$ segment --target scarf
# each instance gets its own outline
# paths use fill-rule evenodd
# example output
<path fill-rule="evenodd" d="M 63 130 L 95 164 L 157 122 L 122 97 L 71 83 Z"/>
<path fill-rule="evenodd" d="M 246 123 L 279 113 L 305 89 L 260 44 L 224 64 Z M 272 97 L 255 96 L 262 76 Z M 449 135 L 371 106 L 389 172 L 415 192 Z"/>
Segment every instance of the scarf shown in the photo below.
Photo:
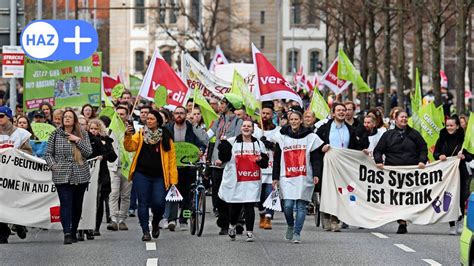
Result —
<path fill-rule="evenodd" d="M 153 145 L 159 142 L 162 136 L 162 128 L 159 128 L 155 131 L 153 131 L 146 126 L 145 125 L 143 133 L 144 135 L 144 142 L 147 144 Z"/>

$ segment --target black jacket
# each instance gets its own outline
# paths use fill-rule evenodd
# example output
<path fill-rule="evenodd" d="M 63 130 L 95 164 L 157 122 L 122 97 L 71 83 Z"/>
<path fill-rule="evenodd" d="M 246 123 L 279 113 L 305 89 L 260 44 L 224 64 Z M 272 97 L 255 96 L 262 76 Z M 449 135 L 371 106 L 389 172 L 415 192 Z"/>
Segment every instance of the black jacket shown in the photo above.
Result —
<path fill-rule="evenodd" d="M 323 163 L 325 153 L 321 151 L 323 146 L 330 143 L 329 138 L 332 123 L 334 122 L 334 119 L 330 119 L 328 122 L 319 127 L 316 133 L 321 139 L 324 142 L 318 150 L 317 148 L 317 170 L 315 176 L 319 177 L 320 181 L 316 187 L 316 191 L 320 191 L 323 176 L 322 176 L 324 164 Z M 357 136 L 356 131 L 354 127 L 350 125 L 346 122 L 344 122 L 349 131 L 350 138 L 348 149 L 361 150 L 367 148 L 369 143 L 367 136 L 365 136 L 361 141 Z"/>
<path fill-rule="evenodd" d="M 452 135 L 447 132 L 446 128 L 443 128 L 440 132 L 440 136 L 437 141 L 435 147 L 433 154 L 434 157 L 437 161 L 442 154 L 448 157 L 456 156 L 462 148 L 463 143 L 465 135 L 463 130 L 459 129 Z M 459 166 L 461 179 L 465 180 L 469 178 L 469 174 L 466 167 L 466 162 L 470 162 L 472 159 L 472 154 L 463 149 L 463 152 L 465 159 L 461 161 Z"/>
<path fill-rule="evenodd" d="M 205 144 L 201 142 L 194 132 L 193 127 L 193 126 L 189 121 L 185 121 L 186 125 L 185 142 L 193 144 L 199 148 L 202 152 L 204 152 L 206 148 Z M 172 122 L 165 126 L 169 131 L 174 140 L 174 128 L 175 122 Z"/>
<path fill-rule="evenodd" d="M 428 160 L 427 153 L 428 155 L 427 145 L 420 133 L 408 126 L 407 127 L 402 135 L 399 128 L 389 130 L 383 134 L 373 152 L 374 159 L 376 163 L 383 163 L 386 165 L 416 165 L 421 162 L 425 164 Z M 383 155 L 385 155 L 385 162 L 383 162 Z"/>
<path fill-rule="evenodd" d="M 309 128 L 301 126 L 297 132 L 293 132 L 290 125 L 287 125 L 281 128 L 280 133 L 294 139 L 300 139 L 304 138 L 310 134 L 314 134 L 312 130 Z M 281 162 L 282 152 L 281 148 L 277 142 L 274 149 L 274 158 L 272 176 L 272 180 L 280 180 Z M 317 169 L 321 167 L 318 163 L 317 156 L 317 150 L 310 152 L 310 164 L 313 172 L 313 176 L 317 176 Z"/>
<path fill-rule="evenodd" d="M 232 144 L 226 140 L 222 140 L 218 147 L 218 158 L 224 163 L 229 161 L 232 157 Z M 261 160 L 257 161 L 256 164 L 261 168 L 268 168 L 269 158 L 268 154 L 264 153 L 261 153 L 260 156 L 261 156 Z M 241 134 L 236 137 L 235 142 L 238 143 L 242 143 L 243 141 L 242 135 Z M 257 143 L 257 145 L 260 145 L 255 137 L 251 137 L 253 144 Z"/>
<path fill-rule="evenodd" d="M 89 137 L 91 144 L 93 152 L 89 159 L 94 158 L 98 156 L 102 156 L 103 158 L 100 164 L 98 183 L 99 186 L 98 189 L 101 193 L 105 193 L 107 194 L 111 192 L 111 188 L 110 173 L 108 167 L 107 162 L 114 162 L 118 157 L 114 150 L 112 145 L 113 141 L 109 136 L 98 137 L 94 136 L 89 133 Z"/>

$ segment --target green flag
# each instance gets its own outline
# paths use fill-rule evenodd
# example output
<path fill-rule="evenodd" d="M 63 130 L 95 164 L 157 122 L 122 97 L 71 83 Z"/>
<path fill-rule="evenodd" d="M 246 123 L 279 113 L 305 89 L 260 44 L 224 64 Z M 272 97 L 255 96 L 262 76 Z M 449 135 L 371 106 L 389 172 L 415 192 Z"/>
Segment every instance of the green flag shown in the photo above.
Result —
<path fill-rule="evenodd" d="M 119 158 L 121 165 L 121 172 L 124 177 L 128 179 L 133 158 L 134 153 L 127 152 L 124 147 L 124 138 L 126 129 L 125 125 L 116 112 L 114 112 L 112 116 L 111 122 L 109 127 L 114 134 L 118 142 L 119 152 Z"/>
<path fill-rule="evenodd" d="M 321 120 L 326 119 L 330 113 L 330 109 L 327 103 L 324 99 L 322 95 L 320 93 L 317 86 L 313 88 L 313 94 L 312 99 L 310 105 L 310 109 L 315 115 L 317 119 Z"/>
<path fill-rule="evenodd" d="M 418 131 L 422 130 L 421 129 L 421 122 L 419 116 L 420 109 L 422 108 L 422 95 L 420 83 L 419 78 L 419 74 L 418 69 L 416 69 L 416 73 L 415 90 L 414 94 L 411 94 L 411 98 L 412 116 L 409 120 L 409 125 Z"/>
<path fill-rule="evenodd" d="M 466 129 L 466 133 L 463 145 L 463 149 L 474 155 L 474 113 L 471 112 Z"/>
<path fill-rule="evenodd" d="M 256 99 L 252 93 L 249 89 L 243 77 L 235 70 L 234 71 L 234 72 L 231 90 L 230 92 L 242 96 L 244 105 L 245 105 L 246 113 L 250 115 L 250 116 L 254 116 L 256 113 L 257 109 L 261 110 L 261 103 L 258 101 Z"/>
<path fill-rule="evenodd" d="M 338 79 L 345 80 L 352 82 L 356 89 L 357 93 L 366 92 L 371 92 L 372 90 L 365 82 L 362 78 L 358 70 L 354 66 L 349 59 L 342 49 L 340 47 L 338 54 L 338 66 L 337 75 Z"/>
<path fill-rule="evenodd" d="M 440 131 L 444 126 L 444 112 L 442 106 L 436 107 L 433 102 L 432 102 L 422 108 L 419 113 L 420 125 L 420 129 L 419 131 L 423 138 L 427 144 L 428 150 L 428 156 L 430 161 L 434 161 L 433 153 L 435 146 L 437 139 L 438 141 Z"/>
<path fill-rule="evenodd" d="M 129 89 L 133 96 L 137 96 L 139 94 L 139 90 L 143 81 L 143 80 L 135 76 L 130 74 L 129 77 Z"/>
<path fill-rule="evenodd" d="M 204 97 L 199 90 L 200 89 L 196 87 L 195 89 L 194 87 L 194 98 L 193 96 L 194 103 L 200 106 L 201 114 L 205 123 L 207 128 L 210 128 L 212 122 L 216 120 L 218 116 L 212 108 Z"/>

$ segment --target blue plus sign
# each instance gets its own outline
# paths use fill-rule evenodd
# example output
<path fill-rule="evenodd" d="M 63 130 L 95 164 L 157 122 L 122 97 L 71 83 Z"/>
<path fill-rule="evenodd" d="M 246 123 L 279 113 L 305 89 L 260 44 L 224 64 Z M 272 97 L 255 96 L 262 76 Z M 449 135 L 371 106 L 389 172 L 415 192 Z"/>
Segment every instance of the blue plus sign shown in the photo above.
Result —
<path fill-rule="evenodd" d="M 83 43 L 88 43 L 92 42 L 92 39 L 87 37 L 80 38 L 80 26 L 75 26 L 75 36 L 72 38 L 63 38 L 63 41 L 66 43 L 74 43 L 75 47 L 75 54 L 80 54 L 80 44 Z"/>

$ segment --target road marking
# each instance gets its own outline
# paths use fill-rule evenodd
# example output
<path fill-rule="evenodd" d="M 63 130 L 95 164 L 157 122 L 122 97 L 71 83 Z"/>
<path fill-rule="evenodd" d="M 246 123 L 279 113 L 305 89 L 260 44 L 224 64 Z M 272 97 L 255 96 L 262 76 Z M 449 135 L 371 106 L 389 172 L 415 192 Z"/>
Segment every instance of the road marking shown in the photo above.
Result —
<path fill-rule="evenodd" d="M 438 261 L 436 261 L 429 259 L 421 259 L 424 261 L 429 264 L 433 266 L 440 266 L 443 264 L 436 262 Z"/>
<path fill-rule="evenodd" d="M 146 250 L 148 251 L 152 250 L 156 250 L 156 242 L 149 242 L 147 243 L 146 244 Z"/>
<path fill-rule="evenodd" d="M 381 233 L 374 232 L 370 233 L 377 237 L 383 239 L 385 239 L 389 238 L 389 237 Z"/>
<path fill-rule="evenodd" d="M 157 266 L 158 264 L 158 258 L 149 258 L 148 260 L 147 258 L 147 262 L 146 266 Z"/>
<path fill-rule="evenodd" d="M 394 245 L 403 250 L 406 252 L 414 252 L 416 251 L 403 244 L 394 244 Z"/>

